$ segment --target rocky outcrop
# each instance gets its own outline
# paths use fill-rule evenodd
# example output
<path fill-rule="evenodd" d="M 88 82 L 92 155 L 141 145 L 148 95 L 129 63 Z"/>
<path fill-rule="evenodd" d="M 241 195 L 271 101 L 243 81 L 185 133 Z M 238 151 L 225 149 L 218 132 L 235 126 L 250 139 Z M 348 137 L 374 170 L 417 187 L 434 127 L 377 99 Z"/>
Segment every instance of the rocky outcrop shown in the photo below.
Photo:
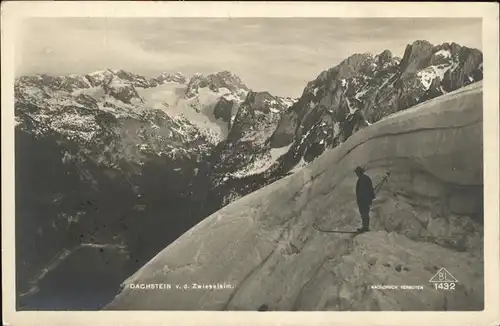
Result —
<path fill-rule="evenodd" d="M 114 75 L 113 71 L 109 69 L 105 69 L 105 70 L 93 72 L 85 76 L 92 86 L 93 87 L 99 87 L 106 83 L 107 83 L 112 79 Z"/>
<path fill-rule="evenodd" d="M 228 89 L 229 91 L 234 92 L 240 90 L 249 90 L 239 77 L 227 71 L 223 71 L 215 74 L 210 74 L 206 76 L 199 74 L 195 74 L 189 81 L 186 92 L 186 97 L 189 98 L 196 96 L 199 92 L 199 88 L 208 88 L 214 92 L 218 92 L 222 88 Z"/>
<path fill-rule="evenodd" d="M 228 71 L 223 71 L 215 74 L 211 74 L 206 77 L 207 82 L 209 88 L 217 92 L 219 88 L 226 88 L 231 91 L 235 91 L 241 89 L 248 90 L 247 86 L 246 86 L 238 76 Z"/>
<path fill-rule="evenodd" d="M 445 92 L 441 86 L 441 80 L 439 76 L 438 76 L 433 79 L 429 87 L 424 96 L 426 98 L 434 98 L 443 95 Z"/>
<path fill-rule="evenodd" d="M 168 82 L 173 82 L 177 83 L 182 84 L 186 83 L 188 81 L 187 77 L 180 73 L 179 72 L 175 73 L 167 73 L 165 72 L 153 80 L 160 85 L 165 83 Z"/>
<path fill-rule="evenodd" d="M 392 61 L 393 57 L 392 52 L 388 50 L 386 50 L 379 54 L 379 56 L 378 61 L 379 59 L 378 65 L 381 66 L 385 66 L 383 65 L 388 64 Z"/>
<path fill-rule="evenodd" d="M 57 76 L 50 76 L 42 74 L 43 75 L 27 76 L 22 76 L 18 79 L 16 83 L 17 85 L 21 84 L 27 86 L 37 87 L 41 85 L 51 90 L 61 90 L 71 92 L 77 89 L 84 89 L 92 87 L 92 85 L 86 77 L 81 75 Z"/>
<path fill-rule="evenodd" d="M 477 83 L 386 118 L 355 133 L 339 146 L 326 152 L 299 172 L 261 189 L 230 204 L 201 222 L 159 253 L 125 282 L 122 292 L 108 305 L 106 309 L 173 310 L 258 310 L 265 304 L 266 310 L 482 310 L 484 303 L 482 207 L 483 180 L 482 149 L 482 83 Z M 330 234 L 319 232 L 312 227 L 313 222 L 330 229 L 351 230 L 360 224 L 354 196 L 356 178 L 352 170 L 356 165 L 363 165 L 374 182 L 378 182 L 387 171 L 391 172 L 388 182 L 381 188 L 373 205 L 371 231 L 360 235 Z M 454 291 L 437 291 L 429 281 L 443 266 L 458 280 Z M 130 289 L 131 284 L 172 283 L 171 295 L 165 295 L 165 291 L 141 291 Z M 389 291 L 372 288 L 378 285 L 412 285 L 421 287 L 418 295 L 409 290 Z M 203 288 L 179 290 L 174 285 L 185 285 L 219 285 L 217 289 Z"/>
<path fill-rule="evenodd" d="M 112 97 L 117 99 L 126 104 L 131 104 L 131 101 L 134 99 L 142 103 L 143 101 L 132 84 L 125 82 L 117 77 L 112 77 L 110 81 L 103 85 L 104 92 Z"/>
<path fill-rule="evenodd" d="M 482 54 L 480 51 L 475 49 L 461 48 L 458 54 L 459 64 L 456 69 L 447 71 L 444 76 L 443 81 L 443 86 L 444 90 L 449 91 L 456 89 L 464 85 L 467 85 L 483 78 L 482 72 L 480 65 L 483 61 Z"/>
<path fill-rule="evenodd" d="M 252 133 L 259 129 L 263 129 L 277 123 L 283 108 L 277 99 L 267 92 L 256 92 L 250 91 L 245 100 L 240 106 L 234 119 L 231 130 L 228 136 L 228 141 L 235 141 L 245 137 L 247 134 Z"/>
<path fill-rule="evenodd" d="M 270 147 L 268 141 L 283 114 L 293 102 L 287 98 L 276 97 L 266 92 L 249 92 L 245 100 L 239 107 L 231 122 L 231 128 L 226 140 L 220 143 L 213 153 L 210 173 L 213 192 L 210 202 L 220 207 L 237 198 L 245 195 L 273 181 L 278 175 L 272 177 L 272 166 L 277 165 L 279 157 L 287 151 L 277 150 Z"/>
<path fill-rule="evenodd" d="M 61 83 L 59 87 L 59 89 L 66 90 L 64 91 L 72 92 L 78 89 L 83 89 L 90 88 L 91 86 L 90 82 L 83 76 L 79 75 L 68 75 L 70 76 L 65 76 L 61 77 Z"/>
<path fill-rule="evenodd" d="M 145 88 L 152 87 L 158 86 L 156 85 L 158 84 L 154 83 L 154 79 L 149 79 L 143 76 L 122 70 L 117 70 L 117 71 L 113 73 L 119 78 L 122 80 L 127 81 L 134 87 L 141 87 Z"/>
<path fill-rule="evenodd" d="M 399 68 L 400 72 L 404 75 L 405 74 L 415 73 L 420 70 L 426 67 L 429 63 L 432 56 L 434 47 L 427 41 L 423 40 L 419 40 L 410 45 L 407 45 L 402 59 Z"/>
<path fill-rule="evenodd" d="M 216 119 L 220 119 L 227 123 L 228 125 L 228 130 L 232 129 L 231 128 L 231 122 L 233 114 L 232 110 L 233 110 L 234 103 L 235 104 L 233 100 L 230 100 L 223 96 L 220 99 L 217 103 L 214 108 L 214 115 Z"/>

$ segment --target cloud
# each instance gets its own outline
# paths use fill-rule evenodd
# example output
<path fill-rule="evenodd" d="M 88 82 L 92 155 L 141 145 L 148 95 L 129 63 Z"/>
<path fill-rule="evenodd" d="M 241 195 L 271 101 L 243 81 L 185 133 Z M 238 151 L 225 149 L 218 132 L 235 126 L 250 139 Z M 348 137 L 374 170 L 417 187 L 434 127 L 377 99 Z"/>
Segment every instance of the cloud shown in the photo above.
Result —
<path fill-rule="evenodd" d="M 154 51 L 145 51 L 135 43 L 130 41 L 127 37 L 118 31 L 105 29 L 92 29 L 76 28 L 69 26 L 62 26 L 58 23 L 53 21 L 46 21 L 42 23 L 35 22 L 34 26 L 29 30 L 29 34 L 24 36 L 24 40 L 20 52 L 20 60 L 18 68 L 20 72 L 43 71 L 56 73 L 73 72 L 83 73 L 87 68 L 99 69 L 112 66 L 126 65 L 131 62 L 139 61 L 156 62 L 161 59 Z"/>
<path fill-rule="evenodd" d="M 239 75 L 251 88 L 269 91 L 278 95 L 299 96 L 307 81 L 314 79 L 320 72 L 335 65 L 352 54 L 368 52 L 379 53 L 388 48 L 396 55 L 402 55 L 407 44 L 419 39 L 425 39 L 434 44 L 453 42 L 481 49 L 481 19 L 432 18 L 402 19 L 279 18 L 107 18 L 33 18 L 25 22 L 16 47 L 17 58 L 16 62 L 17 74 L 46 73 L 56 75 L 72 73 L 85 73 L 104 68 L 123 69 L 146 75 L 157 75 L 163 71 L 181 71 L 188 74 L 196 72 L 207 73 L 223 70 L 230 70 Z"/>

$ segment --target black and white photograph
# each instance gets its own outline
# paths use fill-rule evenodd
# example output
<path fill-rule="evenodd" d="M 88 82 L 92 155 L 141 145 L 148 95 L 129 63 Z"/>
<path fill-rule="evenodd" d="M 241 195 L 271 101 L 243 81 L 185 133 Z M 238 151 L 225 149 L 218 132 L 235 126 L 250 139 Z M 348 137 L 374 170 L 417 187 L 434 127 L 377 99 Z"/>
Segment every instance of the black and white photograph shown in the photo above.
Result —
<path fill-rule="evenodd" d="M 15 254 L 15 311 L 165 311 L 330 312 L 403 311 L 432 312 L 459 311 L 480 312 L 486 309 L 485 248 L 485 196 L 486 190 L 484 121 L 488 104 L 483 97 L 484 77 L 492 67 L 484 63 L 483 19 L 479 17 L 91 17 L 26 17 L 15 31 L 13 74 L 13 213 L 12 219 Z"/>

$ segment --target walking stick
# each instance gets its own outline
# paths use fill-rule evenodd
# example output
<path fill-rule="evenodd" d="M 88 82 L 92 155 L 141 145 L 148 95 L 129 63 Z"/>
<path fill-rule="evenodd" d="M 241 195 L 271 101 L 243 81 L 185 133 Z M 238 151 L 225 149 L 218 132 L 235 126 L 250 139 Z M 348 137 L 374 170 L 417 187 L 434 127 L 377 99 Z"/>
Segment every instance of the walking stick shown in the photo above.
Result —
<path fill-rule="evenodd" d="M 387 172 L 379 183 L 375 186 L 374 190 L 375 194 L 376 195 L 385 181 L 387 181 L 388 178 L 390 174 L 390 172 Z"/>

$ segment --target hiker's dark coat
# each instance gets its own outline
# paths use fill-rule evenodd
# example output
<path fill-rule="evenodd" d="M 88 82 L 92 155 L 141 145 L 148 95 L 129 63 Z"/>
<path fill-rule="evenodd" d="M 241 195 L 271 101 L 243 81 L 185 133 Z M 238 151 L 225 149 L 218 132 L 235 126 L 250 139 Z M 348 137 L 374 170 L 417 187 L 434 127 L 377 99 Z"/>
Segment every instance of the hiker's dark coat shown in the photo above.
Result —
<path fill-rule="evenodd" d="M 367 207 L 371 206 L 372 202 L 375 197 L 375 194 L 371 179 L 367 175 L 363 174 L 358 177 L 356 185 L 356 194 L 358 207 Z"/>

